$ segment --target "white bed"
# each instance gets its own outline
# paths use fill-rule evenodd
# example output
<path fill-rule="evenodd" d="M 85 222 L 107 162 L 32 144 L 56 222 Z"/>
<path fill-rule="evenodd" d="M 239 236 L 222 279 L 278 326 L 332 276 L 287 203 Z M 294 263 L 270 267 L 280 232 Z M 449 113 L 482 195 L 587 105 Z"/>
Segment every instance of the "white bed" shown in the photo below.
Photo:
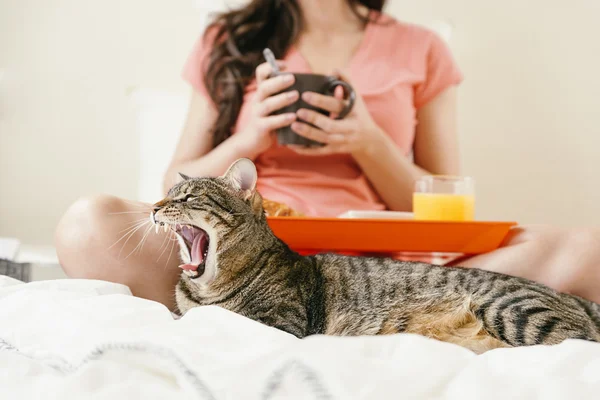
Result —
<path fill-rule="evenodd" d="M 406 399 L 598 399 L 600 391 L 600 344 L 572 340 L 556 346 L 496 350 L 477 356 L 462 348 L 412 335 L 344 338 L 317 336 L 302 340 L 216 307 L 197 308 L 177 321 L 163 305 L 131 296 L 127 287 L 99 281 L 59 280 L 24 284 L 6 277 L 0 277 L 0 399 L 12 399 L 147 399 Z"/>

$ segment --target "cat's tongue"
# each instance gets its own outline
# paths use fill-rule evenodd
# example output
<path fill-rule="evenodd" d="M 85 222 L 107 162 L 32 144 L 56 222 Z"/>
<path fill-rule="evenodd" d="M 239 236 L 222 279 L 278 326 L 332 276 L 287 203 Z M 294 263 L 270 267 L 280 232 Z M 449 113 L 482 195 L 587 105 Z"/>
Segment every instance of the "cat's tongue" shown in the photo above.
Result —
<path fill-rule="evenodd" d="M 208 243 L 208 238 L 205 232 L 202 231 L 195 235 L 191 248 L 191 263 L 187 264 L 180 265 L 180 268 L 184 270 L 191 270 L 195 271 L 204 263 L 205 259 L 205 253 L 207 249 Z"/>

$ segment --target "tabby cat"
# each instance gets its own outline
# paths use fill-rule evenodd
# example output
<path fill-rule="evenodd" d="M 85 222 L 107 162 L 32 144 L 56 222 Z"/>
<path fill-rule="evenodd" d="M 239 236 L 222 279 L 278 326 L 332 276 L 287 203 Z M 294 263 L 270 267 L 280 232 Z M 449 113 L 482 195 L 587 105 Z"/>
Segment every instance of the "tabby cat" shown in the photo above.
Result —
<path fill-rule="evenodd" d="M 331 254 L 304 257 L 294 252 L 274 235 L 268 226 L 259 193 L 255 189 L 257 173 L 251 160 L 241 159 L 233 164 L 224 176 L 216 178 L 192 178 L 186 177 L 173 187 L 165 199 L 155 204 L 151 216 L 153 223 L 175 231 L 180 245 L 183 272 L 176 288 L 176 301 L 181 314 L 196 306 L 217 305 L 301 338 L 313 334 L 346 335 L 378 335 L 404 332 L 417 334 L 460 345 L 479 353 L 495 348 L 541 344 L 556 344 L 568 338 L 600 341 L 600 306 L 578 297 L 560 293 L 528 280 L 480 270 L 441 266 L 379 258 L 349 257 Z"/>

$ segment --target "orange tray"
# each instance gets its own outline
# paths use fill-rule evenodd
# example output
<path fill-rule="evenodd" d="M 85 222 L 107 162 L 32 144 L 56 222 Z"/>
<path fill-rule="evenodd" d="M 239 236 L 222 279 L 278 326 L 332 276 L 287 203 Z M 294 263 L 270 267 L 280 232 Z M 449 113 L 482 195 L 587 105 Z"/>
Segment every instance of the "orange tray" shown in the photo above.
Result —
<path fill-rule="evenodd" d="M 406 252 L 431 252 L 477 254 L 488 252 L 498 248 L 515 222 L 489 222 L 485 221 L 451 222 L 375 219 L 317 218 L 295 217 L 269 217 L 268 222 L 275 235 L 296 251 L 305 252 L 316 252 L 327 251 L 381 253 Z"/>

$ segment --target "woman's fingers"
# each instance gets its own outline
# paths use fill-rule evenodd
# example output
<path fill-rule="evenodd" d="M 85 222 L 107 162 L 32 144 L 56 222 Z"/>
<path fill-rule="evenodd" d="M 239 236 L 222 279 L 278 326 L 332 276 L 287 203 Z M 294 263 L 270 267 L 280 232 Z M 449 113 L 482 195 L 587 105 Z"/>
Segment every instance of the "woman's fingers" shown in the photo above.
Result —
<path fill-rule="evenodd" d="M 257 88 L 256 95 L 258 101 L 262 101 L 267 98 L 284 90 L 289 87 L 293 84 L 295 79 L 293 74 L 289 74 L 285 73 L 272 78 L 267 79 L 259 83 Z"/>
<path fill-rule="evenodd" d="M 294 122 L 291 126 L 292 130 L 302 136 L 309 139 L 322 143 L 326 144 L 331 143 L 341 143 L 345 142 L 345 136 L 340 134 L 328 133 L 320 129 L 311 126 L 305 123 L 301 122 Z"/>
<path fill-rule="evenodd" d="M 258 114 L 261 116 L 267 116 L 276 111 L 282 108 L 292 104 L 298 100 L 299 96 L 298 91 L 289 91 L 273 96 L 269 97 L 262 101 L 259 105 Z"/>
<path fill-rule="evenodd" d="M 342 120 L 334 120 L 324 115 L 319 113 L 312 110 L 305 109 L 301 109 L 296 112 L 298 118 L 311 124 L 317 127 L 326 132 L 333 133 L 343 134 L 347 133 L 349 129 L 348 124 L 347 126 L 348 121 Z"/>
<path fill-rule="evenodd" d="M 348 105 L 347 104 L 347 103 L 344 99 L 344 90 L 342 86 L 337 86 L 334 90 L 334 98 L 339 99 L 337 100 L 343 101 L 344 106 Z M 330 118 L 337 119 L 340 113 L 336 112 L 332 112 L 330 115 Z"/>
<path fill-rule="evenodd" d="M 260 83 L 265 80 L 268 79 L 273 72 L 273 70 L 271 66 L 268 62 L 265 62 L 261 64 L 256 68 L 255 72 L 257 83 Z M 278 68 L 279 66 L 280 70 L 285 70 L 286 66 L 286 65 L 284 61 L 277 60 Z"/>
<path fill-rule="evenodd" d="M 264 131 L 272 131 L 289 125 L 296 120 L 296 115 L 293 113 L 287 113 L 285 114 L 276 115 L 263 118 L 260 119 L 260 129 Z"/>
<path fill-rule="evenodd" d="M 313 92 L 306 92 L 302 94 L 302 99 L 307 103 L 313 106 L 324 110 L 334 114 L 340 114 L 345 107 L 345 103 L 343 99 L 338 98 L 317 93 Z M 343 90 L 339 86 L 336 90 L 336 92 L 339 87 L 342 91 L 342 97 L 343 95 Z"/>

